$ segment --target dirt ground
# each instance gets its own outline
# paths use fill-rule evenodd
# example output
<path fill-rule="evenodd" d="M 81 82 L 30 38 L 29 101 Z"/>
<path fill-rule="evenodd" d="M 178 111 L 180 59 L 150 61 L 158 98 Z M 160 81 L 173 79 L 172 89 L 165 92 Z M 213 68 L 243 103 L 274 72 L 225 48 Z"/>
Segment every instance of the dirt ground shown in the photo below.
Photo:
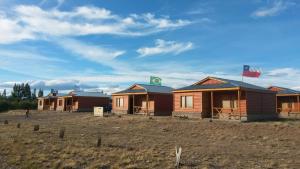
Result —
<path fill-rule="evenodd" d="M 89 113 L 35 112 L 31 112 L 31 119 L 24 119 L 24 111 L 13 111 L 6 113 L 0 113 L 0 168 L 103 168 L 147 168 L 156 169 L 175 168 L 175 146 L 182 146 L 181 168 L 252 168 L 300 168 L 300 120 L 283 120 L 275 122 L 256 122 L 248 123 L 217 121 L 210 122 L 206 120 L 194 119 L 181 119 L 169 117 L 124 116 L 94 117 Z M 59 130 L 65 127 L 65 135 L 64 139 L 59 139 Z M 101 147 L 96 146 L 99 135 L 101 139 Z M 39 125 L 39 131 L 33 131 L 33 125 Z M 4 120 L 8 120 L 8 124 L 4 124 Z M 21 127 L 17 128 L 19 122 Z"/>

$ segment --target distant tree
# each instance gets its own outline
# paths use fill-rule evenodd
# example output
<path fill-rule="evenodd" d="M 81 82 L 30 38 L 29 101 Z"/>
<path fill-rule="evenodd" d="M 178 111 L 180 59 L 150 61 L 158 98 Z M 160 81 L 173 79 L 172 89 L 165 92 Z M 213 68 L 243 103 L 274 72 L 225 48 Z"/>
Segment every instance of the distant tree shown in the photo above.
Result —
<path fill-rule="evenodd" d="M 4 89 L 2 95 L 2 97 L 6 98 L 6 89 Z"/>
<path fill-rule="evenodd" d="M 38 97 L 43 97 L 44 93 L 43 95 L 43 90 L 41 89 L 39 89 L 38 93 Z"/>
<path fill-rule="evenodd" d="M 21 98 L 25 97 L 25 85 L 23 82 L 20 86 L 19 93 L 19 98 Z"/>
<path fill-rule="evenodd" d="M 30 98 L 35 99 L 36 99 L 36 89 L 35 87 L 32 93 L 32 97 Z"/>
<path fill-rule="evenodd" d="M 11 94 L 11 97 L 16 98 L 18 97 L 17 90 L 17 86 L 18 85 L 14 84 Z"/>
<path fill-rule="evenodd" d="M 30 86 L 27 82 L 24 87 L 24 89 L 23 93 L 24 93 L 23 97 L 25 97 L 29 99 L 31 98 L 31 91 Z"/>

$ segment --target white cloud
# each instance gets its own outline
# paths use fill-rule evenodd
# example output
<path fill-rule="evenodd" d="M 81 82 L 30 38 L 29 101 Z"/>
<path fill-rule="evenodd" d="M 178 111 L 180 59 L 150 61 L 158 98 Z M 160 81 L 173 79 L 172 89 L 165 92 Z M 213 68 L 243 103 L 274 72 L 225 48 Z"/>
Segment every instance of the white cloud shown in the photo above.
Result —
<path fill-rule="evenodd" d="M 18 21 L 14 20 L 8 19 L 4 16 L 0 14 L 0 44 L 8 44 L 13 42 L 20 41 L 28 39 L 35 39 L 35 37 L 32 32 L 25 28 L 25 29 L 21 26 L 20 26 Z"/>
<path fill-rule="evenodd" d="M 275 16 L 284 11 L 288 9 L 288 7 L 289 7 L 295 4 L 294 3 L 286 1 L 280 0 L 274 0 L 274 1 L 270 6 L 261 8 L 253 12 L 251 16 L 256 17 L 262 17 Z"/>
<path fill-rule="evenodd" d="M 300 76 L 300 70 L 292 68 L 278 68 L 280 69 L 275 69 L 268 72 L 267 71 L 267 76 L 282 77 L 287 77 Z"/>
<path fill-rule="evenodd" d="M 140 55 L 140 57 L 162 54 L 179 54 L 185 51 L 191 50 L 193 47 L 193 43 L 191 42 L 183 42 L 183 43 L 172 41 L 166 41 L 161 39 L 157 39 L 154 47 L 143 47 L 138 49 L 137 51 Z"/>
<path fill-rule="evenodd" d="M 88 60 L 100 63 L 104 63 L 108 61 L 110 61 L 121 55 L 125 53 L 125 51 L 105 48 L 99 46 L 91 45 L 87 45 L 75 40 L 69 39 L 61 39 L 56 41 L 59 45 L 65 49 L 74 53 L 78 55 L 83 58 L 88 59 Z"/>
<path fill-rule="evenodd" d="M 128 36 L 142 36 L 162 31 L 179 28 L 191 24 L 191 21 L 179 19 L 177 20 L 173 20 L 167 17 L 157 17 L 150 13 L 138 15 L 136 14 L 131 14 L 126 17 L 124 17 L 114 14 L 108 9 L 90 6 L 81 6 L 69 11 L 65 11 L 54 8 L 46 10 L 34 5 L 18 5 L 12 11 L 6 12 L 6 15 L 0 15 L 0 43 L 13 43 L 21 40 L 43 38 L 50 36 L 80 36 L 98 34 L 102 34 Z"/>

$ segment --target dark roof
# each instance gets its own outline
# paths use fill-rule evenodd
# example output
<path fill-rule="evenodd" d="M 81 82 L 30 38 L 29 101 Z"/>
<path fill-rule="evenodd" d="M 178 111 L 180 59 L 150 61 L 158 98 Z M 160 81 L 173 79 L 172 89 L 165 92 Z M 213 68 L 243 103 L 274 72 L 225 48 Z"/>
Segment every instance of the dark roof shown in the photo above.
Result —
<path fill-rule="evenodd" d="M 38 97 L 41 98 L 47 99 L 51 98 L 55 98 L 65 96 L 67 96 L 67 94 L 59 93 L 57 94 L 55 95 L 57 96 L 54 96 L 50 94 L 46 95 L 48 96 Z"/>
<path fill-rule="evenodd" d="M 300 91 L 295 90 L 287 88 L 275 86 L 271 86 L 274 87 L 281 89 L 281 90 L 276 93 L 280 94 L 300 94 Z"/>
<path fill-rule="evenodd" d="M 73 91 L 68 94 L 74 96 L 90 97 L 110 97 L 110 96 L 102 92 L 93 92 L 77 91 Z"/>
<path fill-rule="evenodd" d="M 114 93 L 114 94 L 131 93 L 164 93 L 169 94 L 167 93 L 172 93 L 173 88 L 165 86 L 161 86 L 145 84 L 136 84 L 127 89 L 123 90 L 119 92 Z M 144 89 L 131 89 L 131 88 L 136 85 L 140 86 Z"/>
<path fill-rule="evenodd" d="M 224 82 L 225 83 L 215 84 L 205 84 L 203 85 L 195 84 L 181 88 L 175 90 L 175 91 L 182 90 L 186 90 L 209 89 L 215 89 L 230 88 L 234 88 L 239 87 L 249 89 L 259 90 L 264 91 L 268 91 L 268 92 L 270 91 L 266 88 L 254 85 L 240 81 L 226 79 L 214 77 L 207 77 L 209 78 L 219 80 Z"/>

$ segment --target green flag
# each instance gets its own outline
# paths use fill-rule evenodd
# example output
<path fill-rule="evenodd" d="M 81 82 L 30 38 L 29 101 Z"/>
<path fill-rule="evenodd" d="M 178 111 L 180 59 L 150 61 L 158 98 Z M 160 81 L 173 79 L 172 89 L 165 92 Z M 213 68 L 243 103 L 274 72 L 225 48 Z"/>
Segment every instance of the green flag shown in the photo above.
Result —
<path fill-rule="evenodd" d="M 150 76 L 150 84 L 152 85 L 156 85 L 161 86 L 161 83 L 162 79 L 158 77 Z"/>

